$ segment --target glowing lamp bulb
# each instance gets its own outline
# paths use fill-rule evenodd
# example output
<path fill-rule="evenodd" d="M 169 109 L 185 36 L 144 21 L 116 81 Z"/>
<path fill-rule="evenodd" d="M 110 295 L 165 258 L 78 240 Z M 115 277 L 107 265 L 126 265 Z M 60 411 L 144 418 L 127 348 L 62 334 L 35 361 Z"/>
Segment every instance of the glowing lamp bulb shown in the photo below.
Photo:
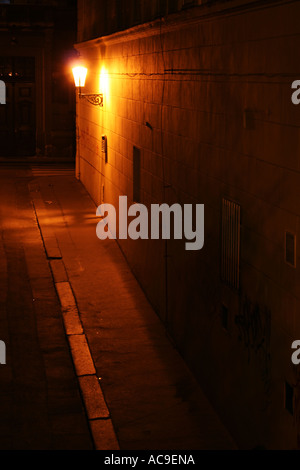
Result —
<path fill-rule="evenodd" d="M 75 86 L 78 88 L 79 86 L 80 88 L 85 86 L 85 83 L 88 69 L 82 66 L 78 66 L 72 69 L 72 70 L 75 82 Z"/>

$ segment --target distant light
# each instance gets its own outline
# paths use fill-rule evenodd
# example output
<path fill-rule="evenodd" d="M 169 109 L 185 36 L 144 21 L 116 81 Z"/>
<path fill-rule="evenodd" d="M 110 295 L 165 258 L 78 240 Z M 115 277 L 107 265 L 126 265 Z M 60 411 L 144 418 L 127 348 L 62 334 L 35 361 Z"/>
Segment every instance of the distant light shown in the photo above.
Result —
<path fill-rule="evenodd" d="M 75 86 L 78 88 L 84 87 L 88 70 L 85 67 L 81 66 L 77 66 L 72 69 L 73 74 L 75 83 Z"/>

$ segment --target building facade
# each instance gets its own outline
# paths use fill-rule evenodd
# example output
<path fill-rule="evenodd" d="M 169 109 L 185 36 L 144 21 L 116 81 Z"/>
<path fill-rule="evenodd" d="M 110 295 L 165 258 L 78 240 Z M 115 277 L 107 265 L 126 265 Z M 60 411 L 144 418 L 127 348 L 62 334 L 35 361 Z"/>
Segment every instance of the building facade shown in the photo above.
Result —
<path fill-rule="evenodd" d="M 77 101 L 77 174 L 97 205 L 106 202 L 118 207 L 118 196 L 127 195 L 129 204 L 139 202 L 149 207 L 153 203 L 205 204 L 205 245 L 201 251 L 186 251 L 183 240 L 118 240 L 119 245 L 154 309 L 163 321 L 184 358 L 241 448 L 294 449 L 300 445 L 299 368 L 291 362 L 291 342 L 300 338 L 300 292 L 299 255 L 296 248 L 300 227 L 300 173 L 299 142 L 300 108 L 291 103 L 292 82 L 300 78 L 300 64 L 296 56 L 300 46 L 299 2 L 269 1 L 136 1 L 126 2 L 78 0 L 78 41 L 76 47 L 88 69 L 85 93 L 103 93 L 103 107 L 96 107 L 83 100 Z M 107 137 L 107 154 L 102 152 L 102 135 Z"/>
<path fill-rule="evenodd" d="M 1 141 L 0 158 L 22 158 L 39 156 L 54 157 L 60 159 L 74 159 L 75 151 L 75 97 L 70 74 L 66 74 L 67 69 L 66 64 L 74 55 L 73 45 L 76 39 L 76 2 L 66 0 L 59 2 L 46 0 L 37 2 L 33 1 L 0 1 L 0 79 L 6 83 L 6 105 L 0 105 L 0 135 Z"/>

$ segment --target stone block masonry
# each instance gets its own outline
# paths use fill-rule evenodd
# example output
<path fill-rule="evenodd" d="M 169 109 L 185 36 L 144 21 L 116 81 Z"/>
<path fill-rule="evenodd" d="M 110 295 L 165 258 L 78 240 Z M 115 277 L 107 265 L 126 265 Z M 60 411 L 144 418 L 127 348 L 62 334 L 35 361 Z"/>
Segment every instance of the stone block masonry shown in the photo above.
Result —
<path fill-rule="evenodd" d="M 134 147 L 140 149 L 140 202 L 149 207 L 154 203 L 205 204 L 205 249 L 198 253 L 187 254 L 181 241 L 123 240 L 120 245 L 131 267 L 155 309 L 167 326 L 181 352 L 242 446 L 254 447 L 258 444 L 278 448 L 295 448 L 297 443 L 300 422 L 295 428 L 292 415 L 284 407 L 284 382 L 297 383 L 290 359 L 290 345 L 300 334 L 299 314 L 300 298 L 299 255 L 296 250 L 296 268 L 286 263 L 285 252 L 286 231 L 299 238 L 299 114 L 291 99 L 291 83 L 300 77 L 300 65 L 293 52 L 300 48 L 299 9 L 299 3 L 270 2 L 258 8 L 253 4 L 239 9 L 237 1 L 235 9 L 208 15 L 205 7 L 193 10 L 193 14 L 180 13 L 104 37 L 76 45 L 89 68 L 88 89 L 104 93 L 104 108 L 96 111 L 83 102 L 78 105 L 80 179 L 98 206 L 103 202 L 117 206 L 119 196 L 126 195 L 130 204 L 134 202 L 133 189 L 135 185 L 133 166 Z M 224 198 L 239 205 L 241 210 L 239 273 L 241 290 L 236 291 L 221 280 L 220 263 L 222 252 L 222 202 Z M 262 323 L 270 317 L 269 330 L 262 338 L 264 349 L 249 354 L 246 338 L 252 323 L 247 323 L 243 332 L 237 324 L 247 312 L 255 312 Z M 100 150 L 101 135 L 107 135 L 108 159 L 106 164 Z M 220 319 L 223 307 L 228 310 L 228 324 L 225 332 Z"/>

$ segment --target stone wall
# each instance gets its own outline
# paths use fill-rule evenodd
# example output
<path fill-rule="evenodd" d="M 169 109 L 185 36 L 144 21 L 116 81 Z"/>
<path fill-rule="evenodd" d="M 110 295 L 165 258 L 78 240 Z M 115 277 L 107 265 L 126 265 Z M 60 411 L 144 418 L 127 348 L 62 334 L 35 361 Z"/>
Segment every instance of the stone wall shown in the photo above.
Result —
<path fill-rule="evenodd" d="M 103 201 L 117 205 L 119 195 L 128 195 L 130 205 L 133 201 L 133 146 L 141 150 L 141 203 L 148 206 L 153 203 L 205 203 L 205 246 L 200 252 L 186 252 L 182 241 L 121 241 L 120 246 L 152 305 L 165 323 L 180 350 L 241 447 L 296 448 L 299 431 L 297 369 L 291 364 L 291 343 L 300 337 L 299 255 L 294 268 L 285 262 L 285 231 L 299 237 L 300 193 L 299 139 L 300 111 L 291 101 L 291 83 L 300 77 L 300 63 L 296 55 L 300 47 L 299 6 L 296 2 L 260 2 L 260 6 L 232 10 L 208 15 L 203 8 L 178 14 L 105 37 L 76 45 L 89 69 L 85 92 L 103 92 L 104 108 L 94 107 L 83 100 L 78 101 L 78 109 L 80 178 L 97 205 Z M 223 198 L 236 202 L 241 208 L 240 286 L 237 290 L 221 281 L 220 265 L 222 245 L 221 207 Z M 292 388 L 295 399 L 293 416 L 285 407 L 286 381 Z M 107 135 L 108 159 L 106 164 L 101 151 L 101 137 Z"/>

